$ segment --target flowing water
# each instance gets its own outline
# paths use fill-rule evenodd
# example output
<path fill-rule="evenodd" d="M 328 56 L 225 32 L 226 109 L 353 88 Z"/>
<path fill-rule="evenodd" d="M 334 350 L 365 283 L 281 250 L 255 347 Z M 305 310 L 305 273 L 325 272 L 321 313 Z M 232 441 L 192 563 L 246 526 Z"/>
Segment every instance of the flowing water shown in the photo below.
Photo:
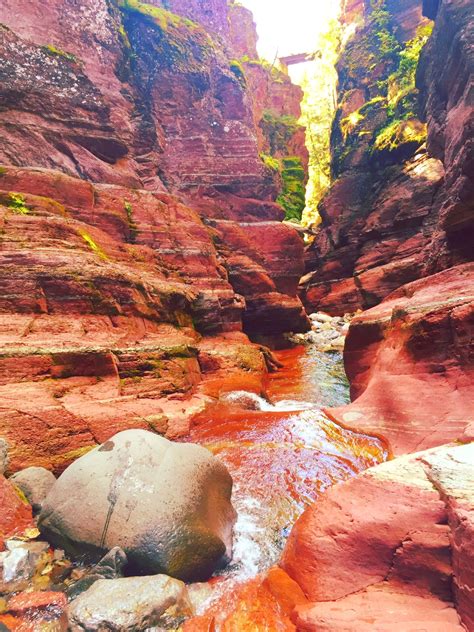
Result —
<path fill-rule="evenodd" d="M 241 391 L 228 394 L 198 418 L 190 435 L 186 439 L 206 446 L 226 464 L 234 480 L 233 504 L 238 513 L 234 536 L 234 559 L 223 575 L 223 583 L 243 581 L 270 567 L 278 560 L 291 527 L 307 505 L 315 501 L 327 487 L 384 460 L 388 456 L 379 440 L 341 428 L 321 412 L 322 407 L 340 405 L 349 402 L 348 384 L 344 373 L 341 354 L 320 352 L 313 347 L 299 347 L 276 353 L 284 368 L 269 376 L 266 392 L 267 399 Z"/>

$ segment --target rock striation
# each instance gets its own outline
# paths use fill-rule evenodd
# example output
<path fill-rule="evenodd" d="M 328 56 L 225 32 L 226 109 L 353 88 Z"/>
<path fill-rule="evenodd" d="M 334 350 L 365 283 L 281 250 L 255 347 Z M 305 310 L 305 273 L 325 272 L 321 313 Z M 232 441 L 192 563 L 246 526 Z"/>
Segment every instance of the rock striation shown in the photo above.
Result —
<path fill-rule="evenodd" d="M 472 259 L 471 241 L 473 214 L 472 93 L 473 56 L 472 51 L 472 28 L 467 1 L 441 2 L 437 13 L 426 8 L 427 15 L 436 21 L 430 38 L 431 24 L 421 13 L 422 7 L 419 1 L 372 3 L 347 3 L 346 22 L 358 21 L 359 26 L 343 52 L 339 64 L 339 106 L 332 132 L 332 166 L 335 182 L 321 205 L 322 227 L 307 253 L 306 262 L 308 276 L 300 295 L 311 311 L 321 309 L 336 314 L 373 307 L 402 285 Z"/>
<path fill-rule="evenodd" d="M 288 331 L 303 331 L 310 326 L 296 291 L 304 267 L 303 242 L 295 230 L 282 224 L 285 204 L 301 206 L 300 192 L 294 200 L 284 186 L 291 175 L 304 187 L 306 158 L 302 128 L 298 125 L 300 92 L 286 76 L 257 59 L 255 29 L 249 13 L 222 0 L 209 3 L 172 1 L 147 4 L 134 0 L 89 0 L 73 6 L 63 0 L 32 1 L 19 17 L 16 0 L 5 0 L 0 9 L 1 107 L 0 118 L 0 281 L 0 415 L 5 436 L 11 444 L 10 472 L 33 465 L 61 471 L 77 456 L 121 430 L 137 426 L 174 437 L 187 433 L 190 419 L 219 380 L 239 376 L 258 393 L 267 367 L 263 354 L 247 338 L 279 336 Z M 285 153 L 281 139 L 270 145 L 276 129 L 291 149 Z M 203 385 L 210 376 L 213 388 Z"/>

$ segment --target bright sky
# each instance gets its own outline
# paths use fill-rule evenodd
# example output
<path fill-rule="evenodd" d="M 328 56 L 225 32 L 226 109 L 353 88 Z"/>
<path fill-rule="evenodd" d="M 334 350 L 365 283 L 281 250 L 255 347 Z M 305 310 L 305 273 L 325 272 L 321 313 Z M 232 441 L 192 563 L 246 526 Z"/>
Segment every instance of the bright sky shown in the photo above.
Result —
<path fill-rule="evenodd" d="M 281 57 L 291 54 L 314 51 L 319 32 L 324 31 L 329 20 L 337 16 L 339 9 L 339 0 L 240 0 L 241 4 L 252 10 L 259 35 L 259 54 L 263 57 L 272 62 L 277 55 Z"/>

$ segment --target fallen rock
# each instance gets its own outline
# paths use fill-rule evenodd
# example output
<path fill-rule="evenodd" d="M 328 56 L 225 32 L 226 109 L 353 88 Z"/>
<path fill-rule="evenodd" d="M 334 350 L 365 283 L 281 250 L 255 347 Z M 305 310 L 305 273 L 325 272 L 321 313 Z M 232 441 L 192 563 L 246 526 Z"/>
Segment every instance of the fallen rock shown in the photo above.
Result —
<path fill-rule="evenodd" d="M 140 631 L 153 626 L 168 627 L 172 621 L 177 623 L 191 613 L 185 583 L 163 575 L 156 576 L 123 578 L 114 580 L 100 580 L 70 604 L 68 609 L 69 629 L 73 632 L 93 632 L 97 630 L 108 630 L 113 632 Z"/>
<path fill-rule="evenodd" d="M 57 480 L 46 500 L 39 518 L 39 527 L 49 541 L 77 556 L 87 554 L 93 558 L 117 546 L 123 549 L 128 557 L 130 569 L 142 573 L 164 573 L 187 581 L 207 579 L 215 569 L 230 559 L 232 551 L 232 528 L 236 517 L 231 502 L 232 480 L 226 468 L 206 449 L 193 444 L 173 443 L 152 433 L 141 430 L 130 430 L 118 434 L 71 465 Z"/>
<path fill-rule="evenodd" d="M 458 613 L 469 630 L 471 623 L 470 596 L 472 592 L 472 543 L 474 496 L 472 484 L 474 469 L 474 444 L 463 446 L 447 446 L 399 458 L 371 468 L 353 479 L 330 488 L 316 504 L 307 509 L 294 526 L 283 555 L 281 566 L 300 586 L 310 602 L 295 608 L 294 619 L 298 630 L 342 632 L 358 632 L 369 629 L 386 632 L 402 629 L 407 632 L 423 629 L 434 631 L 463 630 Z"/>
<path fill-rule="evenodd" d="M 38 514 L 41 510 L 43 502 L 56 481 L 55 476 L 48 470 L 42 467 L 29 467 L 13 475 L 10 480 L 23 492 L 25 496 L 32 506 L 34 512 Z"/>
<path fill-rule="evenodd" d="M 103 579 L 119 579 L 122 575 L 122 571 L 127 562 L 127 558 L 124 552 L 118 547 L 113 547 L 90 571 L 90 572 L 76 582 L 67 590 L 68 599 L 73 600 L 88 589 L 97 581 Z"/>

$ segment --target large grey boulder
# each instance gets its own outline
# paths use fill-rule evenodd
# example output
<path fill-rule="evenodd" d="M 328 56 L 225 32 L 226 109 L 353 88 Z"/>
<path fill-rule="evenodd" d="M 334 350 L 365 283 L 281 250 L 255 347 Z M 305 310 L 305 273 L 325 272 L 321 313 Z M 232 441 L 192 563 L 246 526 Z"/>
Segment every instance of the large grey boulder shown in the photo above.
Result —
<path fill-rule="evenodd" d="M 174 443 L 145 430 L 126 430 L 76 461 L 60 476 L 47 497 L 38 521 L 39 528 L 49 541 L 76 556 L 92 553 L 98 556 L 117 546 L 124 550 L 129 562 L 128 570 L 140 574 L 164 574 L 188 581 L 206 580 L 215 569 L 230 559 L 232 548 L 232 530 L 236 515 L 231 503 L 232 479 L 225 466 L 206 449 L 194 444 Z"/>
<path fill-rule="evenodd" d="M 123 578 L 112 580 L 99 580 L 70 604 L 68 610 L 69 629 L 73 632 L 95 632 L 100 629 L 115 632 L 138 632 L 154 626 L 169 628 L 174 622 L 173 629 L 186 617 L 193 614 L 184 582 L 162 575 L 157 576 Z"/>
<path fill-rule="evenodd" d="M 14 474 L 10 479 L 24 494 L 27 499 L 32 506 L 34 512 L 37 513 L 41 510 L 43 502 L 56 481 L 55 476 L 48 470 L 42 467 L 29 467 Z"/>

